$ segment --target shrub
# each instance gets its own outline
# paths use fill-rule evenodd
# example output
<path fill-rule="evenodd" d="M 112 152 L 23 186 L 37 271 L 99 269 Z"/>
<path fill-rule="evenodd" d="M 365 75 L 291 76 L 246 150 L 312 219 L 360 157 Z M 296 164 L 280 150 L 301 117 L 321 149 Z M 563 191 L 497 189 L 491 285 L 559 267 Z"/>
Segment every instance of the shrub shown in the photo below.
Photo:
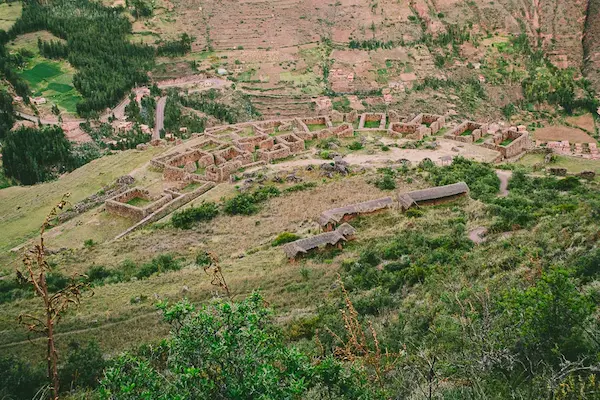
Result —
<path fill-rule="evenodd" d="M 95 245 L 95 241 L 94 243 L 93 239 L 88 239 L 84 241 L 84 247 L 89 248 L 93 247 Z"/>
<path fill-rule="evenodd" d="M 2 356 L 0 359 L 0 371 L 3 371 L 0 375 L 0 398 L 5 399 L 32 399 L 36 398 L 36 393 L 43 387 L 47 385 L 46 373 L 44 368 L 40 366 L 33 366 L 12 356 Z"/>
<path fill-rule="evenodd" d="M 363 144 L 362 143 L 358 141 L 355 141 L 348 145 L 348 147 L 349 149 L 355 151 L 355 150 L 359 150 L 363 148 Z"/>
<path fill-rule="evenodd" d="M 246 193 L 241 193 L 232 198 L 229 199 L 224 202 L 224 211 L 230 215 L 250 215 L 256 213 L 259 209 L 259 203 L 266 201 L 270 198 L 279 196 L 281 194 L 280 190 L 273 186 L 266 186 L 259 189 L 250 194 Z"/>
<path fill-rule="evenodd" d="M 199 206 L 190 208 L 174 213 L 171 220 L 174 227 L 182 229 L 189 229 L 194 222 L 203 222 L 210 221 L 218 215 L 219 211 L 217 205 L 212 202 L 204 202 Z"/>
<path fill-rule="evenodd" d="M 283 190 L 284 193 L 290 193 L 300 191 L 302 191 L 314 188 L 317 186 L 317 182 L 303 182 L 289 187 Z"/>
<path fill-rule="evenodd" d="M 381 178 L 376 181 L 375 182 L 375 186 L 380 189 L 383 190 L 392 190 L 396 188 L 396 184 L 395 180 L 393 176 L 388 174 L 384 174 Z"/>
<path fill-rule="evenodd" d="M 154 274 L 163 272 L 180 270 L 182 267 L 179 261 L 175 259 L 172 255 L 168 254 L 162 254 L 153 259 L 152 261 L 143 265 L 140 269 L 135 275 L 138 279 L 147 278 Z"/>
<path fill-rule="evenodd" d="M 257 212 L 259 208 L 255 203 L 253 196 L 249 194 L 245 193 L 241 193 L 232 198 L 229 199 L 224 202 L 224 210 L 227 214 L 232 215 L 249 215 L 253 214 Z"/>
<path fill-rule="evenodd" d="M 284 232 L 280 234 L 272 241 L 272 246 L 274 247 L 300 239 L 300 236 L 296 235 L 297 234 L 286 232 Z"/>
<path fill-rule="evenodd" d="M 198 266 L 203 266 L 212 264 L 212 260 L 208 253 L 204 251 L 198 253 L 195 261 Z"/>
<path fill-rule="evenodd" d="M 85 347 L 75 342 L 70 343 L 66 361 L 60 371 L 61 388 L 94 388 L 98 386 L 100 378 L 103 376 L 103 371 L 107 363 L 103 358 L 103 354 L 99 346 L 95 341 L 91 341 Z"/>

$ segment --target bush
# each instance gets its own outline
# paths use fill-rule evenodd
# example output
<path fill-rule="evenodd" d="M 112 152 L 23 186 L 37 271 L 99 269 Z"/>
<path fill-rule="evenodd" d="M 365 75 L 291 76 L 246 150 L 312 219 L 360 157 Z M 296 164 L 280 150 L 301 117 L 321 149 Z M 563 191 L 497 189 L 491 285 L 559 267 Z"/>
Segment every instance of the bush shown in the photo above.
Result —
<path fill-rule="evenodd" d="M 217 205 L 212 202 L 206 202 L 197 207 L 193 207 L 174 213 L 171 220 L 172 223 L 175 228 L 185 229 L 189 229 L 194 222 L 203 222 L 210 221 L 218 215 L 219 211 Z"/>
<path fill-rule="evenodd" d="M 161 273 L 163 272 L 180 270 L 182 267 L 179 261 L 175 259 L 172 255 L 168 254 L 164 254 L 156 257 L 150 263 L 144 264 L 141 268 L 135 275 L 138 279 L 146 278 L 156 273 Z"/>
<path fill-rule="evenodd" d="M 229 199 L 224 202 L 224 211 L 230 215 L 251 215 L 259 211 L 259 204 L 271 198 L 279 196 L 281 194 L 280 190 L 273 186 L 266 186 L 259 189 L 250 194 L 246 193 L 241 193 L 232 198 Z"/>
<path fill-rule="evenodd" d="M 249 194 L 245 193 L 241 193 L 232 198 L 229 199 L 224 202 L 224 210 L 227 214 L 232 215 L 251 215 L 257 212 L 259 208 L 255 203 L 253 196 Z"/>
<path fill-rule="evenodd" d="M 15 399 L 24 400 L 36 398 L 36 393 L 43 387 L 47 385 L 47 381 L 45 368 L 41 364 L 38 366 L 33 366 L 20 360 L 13 356 L 4 356 L 0 358 L 0 387 L 0 398 L 5 399 Z"/>
<path fill-rule="evenodd" d="M 95 341 L 91 341 L 84 347 L 74 341 L 70 343 L 66 361 L 60 371 L 61 388 L 65 389 L 69 388 L 74 389 L 88 388 L 92 389 L 97 387 L 100 379 L 103 375 L 103 371 L 107 363 L 103 358 L 103 354 L 99 346 Z"/>
<path fill-rule="evenodd" d="M 384 174 L 381 178 L 376 181 L 375 182 L 375 186 L 380 189 L 383 190 L 392 190 L 396 188 L 396 184 L 395 180 L 393 176 L 388 174 Z"/>
<path fill-rule="evenodd" d="M 297 234 L 286 232 L 284 232 L 280 234 L 272 241 L 272 246 L 274 247 L 300 239 L 300 236 L 296 235 Z"/>
<path fill-rule="evenodd" d="M 197 265 L 200 266 L 210 265 L 212 262 L 212 260 L 208 253 L 203 251 L 203 252 L 198 253 L 195 260 Z"/>
<path fill-rule="evenodd" d="M 355 150 L 359 150 L 363 148 L 363 144 L 362 143 L 358 141 L 355 141 L 348 145 L 348 147 L 349 149 L 355 151 Z"/>

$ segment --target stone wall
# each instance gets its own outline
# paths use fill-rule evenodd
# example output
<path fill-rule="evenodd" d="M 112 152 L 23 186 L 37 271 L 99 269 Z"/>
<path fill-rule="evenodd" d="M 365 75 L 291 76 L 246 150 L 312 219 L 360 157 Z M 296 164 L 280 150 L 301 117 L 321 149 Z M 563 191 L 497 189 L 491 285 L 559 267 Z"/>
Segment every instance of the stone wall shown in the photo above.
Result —
<path fill-rule="evenodd" d="M 172 200 L 172 196 L 166 192 L 162 196 L 152 197 L 146 189 L 134 188 L 105 201 L 106 210 L 111 213 L 125 217 L 139 220 L 154 212 L 167 203 Z M 140 198 L 152 202 L 144 207 L 137 207 L 126 203 L 136 198 Z"/>
<path fill-rule="evenodd" d="M 290 148 L 280 142 L 273 147 L 271 149 L 259 150 L 257 152 L 259 159 L 268 163 L 274 160 L 285 158 L 290 156 L 291 154 Z"/>
<path fill-rule="evenodd" d="M 205 178 L 209 181 L 216 182 L 220 182 L 228 180 L 231 174 L 244 166 L 241 161 L 236 159 L 237 160 L 229 161 L 223 164 L 210 166 L 206 169 Z"/>
<path fill-rule="evenodd" d="M 150 223 L 157 221 L 193 200 L 214 187 L 216 185 L 212 182 L 208 182 L 194 191 L 174 198 L 151 214 L 148 215 L 136 224 L 125 231 L 118 235 L 115 239 L 119 239 L 140 228 Z"/>
<path fill-rule="evenodd" d="M 233 146 L 227 148 L 214 153 L 215 157 L 215 164 L 220 165 L 228 162 L 233 160 L 238 161 L 243 165 L 253 162 L 252 154 L 241 150 Z"/>
<path fill-rule="evenodd" d="M 256 148 L 263 149 L 267 149 L 272 148 L 275 142 L 273 138 L 265 134 L 259 134 L 261 135 L 250 137 L 246 137 L 235 140 L 234 143 L 236 146 L 246 152 L 253 153 Z"/>
<path fill-rule="evenodd" d="M 339 138 L 346 138 L 353 137 L 354 135 L 354 130 L 352 125 L 348 123 L 344 123 L 332 129 L 333 134 Z"/>
<path fill-rule="evenodd" d="M 302 152 L 305 148 L 305 142 L 295 134 L 288 134 L 284 135 L 280 135 L 275 138 L 276 142 L 283 144 L 289 148 L 291 153 L 297 153 Z"/>
<path fill-rule="evenodd" d="M 386 113 L 363 113 L 360 118 L 359 126 L 358 129 L 361 130 L 366 129 L 370 129 L 385 130 L 386 124 Z M 378 128 L 365 128 L 365 122 L 375 122 L 379 121 L 380 123 Z"/>

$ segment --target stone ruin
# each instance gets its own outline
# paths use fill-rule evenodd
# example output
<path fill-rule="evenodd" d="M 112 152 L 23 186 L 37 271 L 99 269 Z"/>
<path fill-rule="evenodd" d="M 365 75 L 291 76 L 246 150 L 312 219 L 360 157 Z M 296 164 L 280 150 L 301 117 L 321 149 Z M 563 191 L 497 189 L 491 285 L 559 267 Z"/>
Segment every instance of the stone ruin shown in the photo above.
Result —
<path fill-rule="evenodd" d="M 409 122 L 407 118 L 401 117 L 395 113 L 393 119 L 398 121 L 391 122 L 387 133 L 392 137 L 401 137 L 413 140 L 421 140 L 430 135 L 436 134 L 444 127 L 446 122 L 444 117 L 442 116 L 430 114 L 419 114 Z"/>
<path fill-rule="evenodd" d="M 105 207 L 108 212 L 138 221 L 153 213 L 173 199 L 172 195 L 167 193 L 157 196 L 151 196 L 148 190 L 137 188 L 133 188 L 110 199 L 105 202 Z M 129 204 L 138 199 L 142 201 L 144 206 L 131 204 Z"/>
<path fill-rule="evenodd" d="M 439 135 L 446 125 L 445 117 L 433 114 L 419 114 L 411 118 L 403 116 L 396 112 L 359 114 L 354 110 L 348 113 L 332 111 L 327 115 L 307 118 L 290 118 L 250 122 L 209 128 L 203 133 L 190 135 L 198 142 L 184 147 L 178 146 L 167 154 L 154 158 L 150 165 L 156 170 L 162 172 L 164 182 L 171 187 L 154 198 L 142 189 L 136 188 L 106 200 L 106 209 L 110 212 L 132 218 L 140 222 L 119 237 L 138 227 L 162 217 L 210 189 L 218 183 L 227 181 L 240 170 L 262 165 L 303 153 L 306 149 L 306 141 L 330 138 L 351 138 L 357 133 L 384 133 L 392 137 L 400 137 L 412 140 L 420 140 L 430 135 Z M 528 132 L 521 127 L 492 131 L 489 125 L 466 121 L 445 134 L 443 138 L 480 145 L 498 151 L 500 155 L 498 161 L 523 153 L 529 146 Z M 148 202 L 143 207 L 127 203 L 136 197 Z"/>
<path fill-rule="evenodd" d="M 531 142 L 526 127 L 522 126 L 509 128 L 500 130 L 499 127 L 486 124 L 481 124 L 470 121 L 465 121 L 445 134 L 444 138 L 477 145 L 500 152 L 499 161 L 516 157 L 524 153 L 531 148 Z"/>

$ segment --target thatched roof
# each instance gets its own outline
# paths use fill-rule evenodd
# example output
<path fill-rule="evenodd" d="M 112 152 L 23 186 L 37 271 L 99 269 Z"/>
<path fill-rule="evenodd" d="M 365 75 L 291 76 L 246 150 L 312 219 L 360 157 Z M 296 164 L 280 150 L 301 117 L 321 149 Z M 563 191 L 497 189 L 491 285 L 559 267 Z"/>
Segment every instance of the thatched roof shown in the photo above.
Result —
<path fill-rule="evenodd" d="M 348 236 L 355 234 L 355 229 L 348 224 L 342 224 L 337 230 L 320 234 L 312 237 L 298 240 L 284 245 L 283 250 L 290 259 L 294 258 L 299 254 L 304 254 L 313 249 L 328 245 L 335 245 L 342 241 L 346 241 Z"/>
<path fill-rule="evenodd" d="M 465 194 L 469 194 L 469 189 L 466 183 L 462 182 L 458 183 L 421 190 L 406 193 L 398 195 L 398 201 L 403 209 L 409 209 L 413 204 L 417 204 L 420 202 L 432 201 Z"/>
<path fill-rule="evenodd" d="M 369 213 L 386 208 L 392 207 L 395 201 L 390 197 L 386 197 L 365 202 L 328 210 L 322 213 L 318 221 L 321 226 L 324 226 L 331 222 L 339 223 L 346 215 L 351 215 Z"/>

